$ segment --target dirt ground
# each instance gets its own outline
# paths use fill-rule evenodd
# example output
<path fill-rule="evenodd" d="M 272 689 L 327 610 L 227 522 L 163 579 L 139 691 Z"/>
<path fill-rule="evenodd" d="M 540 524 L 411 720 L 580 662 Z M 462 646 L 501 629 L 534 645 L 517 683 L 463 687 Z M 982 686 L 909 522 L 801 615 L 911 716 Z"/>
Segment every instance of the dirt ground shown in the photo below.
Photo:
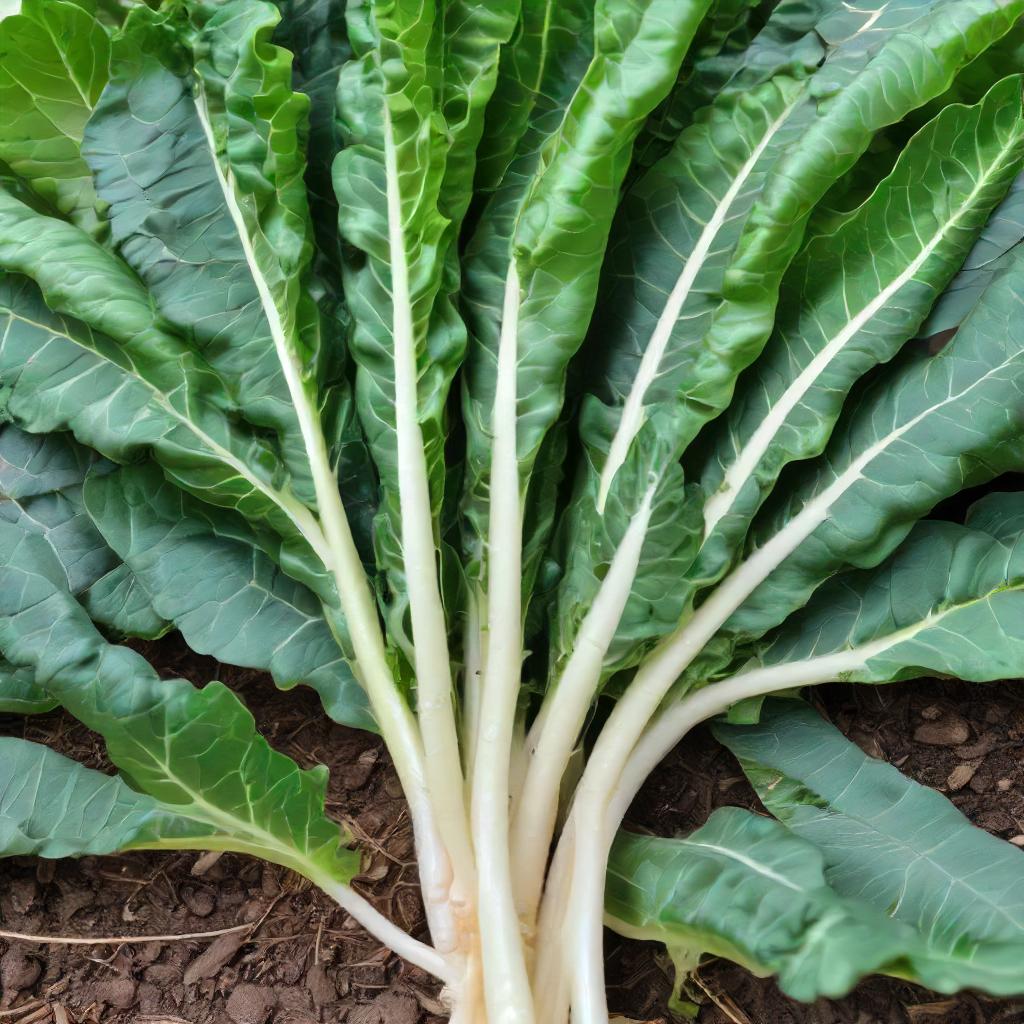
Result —
<path fill-rule="evenodd" d="M 213 938 L 71 946 L 0 940 L 0 1024 L 314 1024 L 439 1024 L 441 1008 L 429 977 L 391 957 L 316 891 L 285 870 L 226 854 L 211 864 L 197 854 L 138 854 L 57 862 L 16 859 L 0 862 L 0 928 L 39 935 L 118 936 L 197 933 L 246 926 Z M 887 688 L 835 686 L 820 693 L 821 707 L 867 752 L 886 758 L 919 781 L 943 790 L 975 824 L 1007 839 L 1024 835 L 1024 683 L 984 687 L 926 680 Z M 366 852 L 364 875 L 357 885 L 385 912 L 416 934 L 423 931 L 408 817 L 389 761 L 376 738 L 326 722 L 310 692 L 279 693 L 259 674 L 224 667 L 191 654 L 175 636 L 142 647 L 162 672 L 202 682 L 220 677 L 240 691 L 272 743 L 304 765 L 323 762 L 331 768 L 329 811 L 348 824 Z M 881 978 L 867 979 L 846 999 L 801 1006 L 780 995 L 773 985 L 721 960 L 704 964 L 696 978 L 701 1024 L 1024 1024 L 1024 1001 L 997 1001 L 970 994 L 945 999 L 909 984 Z M 671 755 L 644 789 L 630 813 L 630 826 L 670 834 L 696 828 L 720 804 L 758 806 L 734 762 L 702 730 Z M 608 938 L 610 999 L 614 1010 L 634 1020 L 667 1022 L 672 971 L 656 946 Z M 55 714 L 28 719 L 0 718 L 0 732 L 44 742 L 92 766 L 105 767 L 101 746 L 91 734 L 66 716 Z"/>

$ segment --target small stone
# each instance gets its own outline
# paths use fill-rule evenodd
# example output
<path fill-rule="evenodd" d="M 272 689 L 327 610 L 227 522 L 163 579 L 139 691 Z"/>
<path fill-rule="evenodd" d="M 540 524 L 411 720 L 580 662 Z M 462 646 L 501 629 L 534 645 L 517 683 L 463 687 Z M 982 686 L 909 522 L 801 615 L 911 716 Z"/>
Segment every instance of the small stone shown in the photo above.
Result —
<path fill-rule="evenodd" d="M 10 882 L 9 891 L 12 909 L 19 915 L 27 914 L 35 902 L 38 892 L 38 887 L 35 879 L 24 877 L 17 877 Z"/>
<path fill-rule="evenodd" d="M 1002 778 L 997 781 L 996 786 L 1000 792 L 1008 792 L 1013 786 L 1013 781 L 1008 778 Z"/>
<path fill-rule="evenodd" d="M 920 743 L 936 746 L 958 746 L 966 742 L 970 735 L 969 727 L 963 719 L 950 715 L 935 721 L 929 721 L 921 725 L 915 730 L 914 739 Z"/>
<path fill-rule="evenodd" d="M 208 917 L 213 911 L 215 907 L 215 899 L 213 893 L 206 888 L 196 889 L 185 887 L 181 891 L 181 897 L 182 901 L 191 913 L 196 916 L 202 918 Z"/>
<path fill-rule="evenodd" d="M 1009 842 L 1014 845 L 1020 847 L 1024 847 L 1024 835 L 1017 835 L 1011 838 L 1010 838 Z"/>
<path fill-rule="evenodd" d="M 977 771 L 978 765 L 969 763 L 961 763 L 954 768 L 947 779 L 947 784 L 950 790 L 954 791 L 958 791 L 965 787 L 972 779 Z"/>
<path fill-rule="evenodd" d="M 2 998 L 0 1005 L 8 1005 L 21 992 L 30 989 L 40 977 L 42 969 L 38 961 L 27 956 L 17 947 L 12 946 L 0 959 L 0 991 Z"/>
<path fill-rule="evenodd" d="M 942 715 L 942 711 L 937 705 L 931 705 L 924 708 L 920 713 L 922 718 L 927 721 L 934 721 L 939 719 Z"/>
<path fill-rule="evenodd" d="M 93 997 L 97 1002 L 102 1003 L 115 1009 L 124 1010 L 131 1008 L 135 1002 L 137 986 L 136 982 L 129 978 L 118 978 L 107 981 L 95 983 L 92 988 Z"/>
<path fill-rule="evenodd" d="M 267 987 L 244 983 L 236 986 L 227 1000 L 226 1011 L 229 1018 L 236 1024 L 265 1024 L 274 1008 L 276 1001 L 273 991 Z"/>

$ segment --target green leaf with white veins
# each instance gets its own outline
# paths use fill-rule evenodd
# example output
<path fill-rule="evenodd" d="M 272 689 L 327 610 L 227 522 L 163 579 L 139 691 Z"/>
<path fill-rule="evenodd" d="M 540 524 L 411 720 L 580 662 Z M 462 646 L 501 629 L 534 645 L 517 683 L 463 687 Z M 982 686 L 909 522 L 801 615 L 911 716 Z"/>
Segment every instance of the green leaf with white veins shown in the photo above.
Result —
<path fill-rule="evenodd" d="M 66 570 L 68 590 L 83 604 L 93 620 L 116 634 L 152 638 L 168 630 L 170 624 L 160 617 L 137 579 L 105 542 L 84 508 L 82 488 L 88 472 L 103 474 L 115 468 L 62 434 L 31 435 L 9 424 L 0 426 L 0 519 L 44 537 Z"/>
<path fill-rule="evenodd" d="M 633 142 L 647 115 L 667 93 L 710 0 L 646 0 L 642 3 L 606 0 L 595 8 L 594 56 L 564 114 L 560 126 L 544 144 L 533 179 L 516 204 L 510 254 L 492 264 L 494 253 L 479 247 L 481 286 L 469 285 L 469 303 L 501 308 L 500 333 L 492 328 L 475 336 L 464 401 L 469 468 L 465 506 L 469 521 L 480 531 L 488 502 L 490 458 L 497 434 L 512 427 L 520 488 L 524 492 L 542 441 L 562 409 L 567 364 L 582 340 L 594 306 L 601 264 L 617 196 L 631 159 Z M 499 389 L 507 389 L 506 404 L 517 403 L 511 414 L 497 411 Z M 471 248 L 466 276 L 473 272 Z"/>
<path fill-rule="evenodd" d="M 110 43 L 107 31 L 87 10 L 63 0 L 24 0 L 17 14 L 0 20 L 0 109 L 5 113 L 0 122 L 0 157 L 41 196 L 80 226 L 96 235 L 105 232 L 88 167 L 79 153 L 84 128 L 107 80 Z"/>
<path fill-rule="evenodd" d="M 223 411 L 222 385 L 217 376 L 175 338 L 158 327 L 143 292 L 117 262 L 70 225 L 38 215 L 0 191 L 0 264 L 15 261 L 38 277 L 46 289 L 49 307 L 33 282 L 14 274 L 0 274 L 0 375 L 5 413 L 24 429 L 37 433 L 71 429 L 77 440 L 116 461 L 132 461 L 150 452 L 176 482 L 212 503 L 236 508 L 252 521 L 270 524 L 285 539 L 289 570 L 314 586 L 323 586 L 324 565 L 309 548 L 320 541 L 311 513 L 274 479 L 279 465 L 268 446 Z M 74 314 L 111 328 L 113 337 L 86 324 Z M 58 267 L 48 256 L 58 249 L 68 259 Z"/>
<path fill-rule="evenodd" d="M 587 365 L 593 393 L 585 398 L 580 430 L 587 450 L 580 501 L 571 509 L 567 535 L 582 540 L 572 545 L 571 578 L 592 581 L 581 591 L 566 589 L 562 615 L 581 622 L 602 567 L 613 563 L 619 548 L 588 539 L 624 537 L 630 522 L 644 528 L 634 481 L 646 474 L 655 487 L 655 503 L 675 503 L 676 534 L 642 549 L 637 576 L 654 592 L 659 578 L 670 599 L 644 621 L 645 596 L 620 587 L 614 600 L 625 609 L 631 600 L 639 627 L 621 635 L 626 651 L 640 652 L 682 616 L 695 593 L 692 583 L 680 586 L 674 569 L 687 556 L 694 491 L 679 486 L 677 460 L 702 425 L 729 403 L 738 374 L 759 352 L 772 325 L 778 282 L 797 246 L 805 218 L 830 183 L 852 165 L 876 131 L 940 92 L 962 63 L 1011 25 L 1002 5 L 956 5 L 957 16 L 970 23 L 930 17 L 928 3 L 909 3 L 874 7 L 875 17 L 835 17 L 826 62 L 806 82 L 783 75 L 750 90 L 728 91 L 682 133 L 671 153 L 644 175 L 624 199 L 609 256 L 593 351 Z M 897 89 L 891 82 L 898 69 L 905 70 L 911 51 L 927 73 L 900 77 Z M 998 201 L 998 184 L 977 205 Z M 610 518 L 613 522 L 596 528 L 593 520 Z"/>
<path fill-rule="evenodd" d="M 907 340 L 914 337 L 928 312 L 963 261 L 975 237 L 1024 164 L 1024 125 L 1020 77 L 1011 77 L 996 85 L 984 100 L 974 107 L 949 106 L 912 139 L 891 173 L 868 199 L 832 233 L 810 238 L 784 282 L 773 336 L 758 361 L 740 380 L 728 412 L 708 439 L 711 450 L 700 482 L 708 497 L 704 510 L 705 545 L 693 575 L 703 581 L 721 572 L 745 534 L 752 516 L 773 487 L 784 464 L 821 453 L 853 383 L 876 364 L 890 359 Z M 937 198 L 926 207 L 910 200 L 916 188 L 926 188 Z"/>
<path fill-rule="evenodd" d="M 714 732 L 735 754 L 767 807 L 795 834 L 812 843 L 824 854 L 826 882 L 842 896 L 871 904 L 898 921 L 905 922 L 927 938 L 931 956 L 917 964 L 918 979 L 929 987 L 946 993 L 970 985 L 1001 996 L 1019 993 L 1024 987 L 1020 966 L 1024 932 L 1024 852 L 974 826 L 942 795 L 908 779 L 890 764 L 870 758 L 807 705 L 792 701 L 767 701 L 759 724 L 747 727 L 717 725 Z"/>
<path fill-rule="evenodd" d="M 111 760 L 137 788 L 192 822 L 193 838 L 158 839 L 148 845 L 184 848 L 223 849 L 252 854 L 296 870 L 322 885 L 346 883 L 358 868 L 358 856 L 342 847 L 347 838 L 324 814 L 326 768 L 304 771 L 272 749 L 256 731 L 252 716 L 227 688 L 216 682 L 198 690 L 185 680 L 161 680 L 140 654 L 107 644 L 63 585 L 64 571 L 45 542 L 8 524 L 0 524 L 0 649 L 12 663 L 34 669 L 39 684 L 85 725 L 103 736 Z"/>
<path fill-rule="evenodd" d="M 816 587 L 832 573 L 849 565 L 867 567 L 879 563 L 907 534 L 914 522 L 944 497 L 1024 465 L 1020 443 L 1024 386 L 1024 333 L 1015 314 L 1022 297 L 1021 255 L 995 279 L 951 342 L 937 355 L 907 349 L 866 388 L 844 416 L 824 454 L 809 464 L 794 487 L 767 506 L 752 527 L 747 559 L 722 583 L 714 598 L 747 597 L 723 628 L 727 634 L 757 637 L 803 605 Z"/>
<path fill-rule="evenodd" d="M 164 835 L 199 840 L 210 835 L 212 830 L 175 814 L 175 810 L 131 789 L 123 780 L 85 767 L 41 745 L 10 737 L 0 737 L 0 857 L 33 855 L 51 858 L 104 854 L 156 844 Z"/>
<path fill-rule="evenodd" d="M 268 34 L 278 17 L 272 7 L 227 4 L 196 37 L 200 54 L 195 75 L 179 38 L 184 30 L 180 9 L 161 15 L 143 7 L 133 11 L 115 44 L 112 77 L 86 130 L 83 152 L 94 172 L 99 196 L 108 204 L 112 238 L 119 254 L 144 282 L 162 316 L 197 349 L 222 379 L 249 422 L 277 431 L 297 496 L 314 504 L 308 459 L 286 376 L 298 355 L 290 350 L 298 334 L 300 282 L 310 256 L 302 162 L 290 155 L 299 148 L 296 125 L 307 104 L 290 91 L 291 73 L 285 51 L 263 44 L 270 57 L 262 63 L 263 48 L 255 41 Z M 269 145 L 270 117 L 243 119 L 248 129 L 236 140 L 224 125 L 223 103 L 252 104 L 232 86 L 225 99 L 220 76 L 235 67 L 231 82 L 244 82 L 247 74 L 265 73 L 264 89 L 278 104 L 275 145 L 284 152 L 283 160 Z M 315 333 L 316 310 L 307 300 L 301 309 Z M 251 70 L 235 47 L 251 44 Z M 220 73 L 208 73 L 208 60 L 216 61 Z M 233 164 L 232 152 L 246 157 Z"/>
<path fill-rule="evenodd" d="M 337 610 L 324 606 L 311 591 L 282 573 L 272 556 L 276 553 L 271 538 L 259 537 L 240 516 L 198 502 L 166 481 L 155 466 L 130 466 L 111 473 L 90 475 L 85 487 L 85 506 L 103 536 L 150 593 L 153 606 L 178 628 L 192 649 L 227 663 L 267 670 L 283 690 L 301 683 L 316 689 L 328 714 L 336 721 L 360 728 L 374 728 L 364 693 L 342 653 L 351 654 L 348 638 Z M 339 636 L 333 636 L 327 620 L 332 620 Z"/>
<path fill-rule="evenodd" d="M 357 250 L 344 264 L 345 293 L 354 321 L 349 344 L 357 365 L 357 399 L 360 416 L 381 481 L 382 502 L 374 530 L 378 562 L 386 572 L 390 599 L 389 620 L 392 636 L 409 651 L 407 587 L 431 589 L 412 604 L 438 606 L 434 524 L 440 511 L 444 479 L 445 402 L 465 349 L 464 330 L 447 309 L 433 316 L 444 273 L 449 222 L 438 209 L 445 176 L 447 142 L 443 122 L 435 107 L 441 86 L 432 58 L 440 43 L 441 15 L 433 2 L 417 5 L 366 0 L 347 7 L 349 34 L 356 57 L 341 70 L 338 117 L 346 146 L 335 161 L 334 182 L 340 208 L 339 225 L 343 238 Z"/>
<path fill-rule="evenodd" d="M 679 985 L 706 953 L 740 963 L 759 976 L 776 974 L 781 988 L 791 997 L 805 1001 L 845 995 L 861 977 L 878 972 L 913 977 L 917 959 L 927 959 L 927 947 L 908 925 L 890 919 L 881 910 L 857 900 L 841 897 L 827 885 L 822 852 L 775 821 L 735 807 L 716 810 L 705 825 L 685 838 L 667 839 L 619 832 L 611 853 L 605 901 L 607 924 L 618 933 L 635 939 L 664 942 L 677 967 Z"/>
<path fill-rule="evenodd" d="M 879 568 L 842 573 L 819 588 L 804 607 L 758 645 L 756 662 L 745 665 L 743 673 L 770 668 L 781 678 L 799 668 L 801 679 L 818 672 L 822 681 L 884 682 L 938 674 L 979 682 L 1024 676 L 1024 551 L 1019 544 L 1024 523 L 1024 496 L 1018 493 L 997 493 L 986 496 L 970 510 L 965 527 L 952 523 L 924 521 L 916 525 L 907 538 Z"/>

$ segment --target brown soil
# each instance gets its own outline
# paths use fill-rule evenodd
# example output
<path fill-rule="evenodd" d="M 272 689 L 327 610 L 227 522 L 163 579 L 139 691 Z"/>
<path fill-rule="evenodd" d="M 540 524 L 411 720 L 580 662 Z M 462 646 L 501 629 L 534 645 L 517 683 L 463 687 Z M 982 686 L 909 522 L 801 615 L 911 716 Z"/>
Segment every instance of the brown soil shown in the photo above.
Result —
<path fill-rule="evenodd" d="M 358 1024 L 440 1024 L 436 987 L 423 973 L 390 956 L 317 892 L 285 870 L 226 854 L 211 865 L 197 854 L 140 854 L 56 862 L 18 858 L 0 863 L 0 928 L 35 934 L 109 936 L 206 932 L 246 924 L 251 928 L 210 939 L 71 947 L 0 941 L 0 1022 L 22 1024 L 303 1024 L 324 1021 Z M 1008 839 L 1024 834 L 1024 684 L 983 687 L 925 681 L 889 688 L 831 687 L 820 695 L 823 710 L 866 751 L 894 762 L 915 779 L 945 791 L 976 824 Z M 159 670 L 201 682 L 220 677 L 241 693 L 272 743 L 304 765 L 326 763 L 332 770 L 328 809 L 351 827 L 367 856 L 359 886 L 383 911 L 416 934 L 424 934 L 408 819 L 393 771 L 378 739 L 326 722 L 310 692 L 278 693 L 258 674 L 229 668 L 191 654 L 176 637 L 143 647 Z M 969 994 L 944 999 L 912 985 L 880 978 L 866 980 L 846 999 L 801 1006 L 780 995 L 770 980 L 759 980 L 725 961 L 702 966 L 694 990 L 702 1005 L 699 1024 L 1024 1024 L 1024 1001 L 996 1001 Z M 692 830 L 720 804 L 758 805 L 734 763 L 702 730 L 674 752 L 647 785 L 629 814 L 631 827 L 669 834 Z M 610 997 L 613 1010 L 639 1021 L 669 1021 L 670 967 L 654 945 L 608 939 Z M 26 719 L 0 719 L 0 732 L 38 740 L 95 767 L 107 765 L 97 738 L 65 715 L 56 714 Z"/>

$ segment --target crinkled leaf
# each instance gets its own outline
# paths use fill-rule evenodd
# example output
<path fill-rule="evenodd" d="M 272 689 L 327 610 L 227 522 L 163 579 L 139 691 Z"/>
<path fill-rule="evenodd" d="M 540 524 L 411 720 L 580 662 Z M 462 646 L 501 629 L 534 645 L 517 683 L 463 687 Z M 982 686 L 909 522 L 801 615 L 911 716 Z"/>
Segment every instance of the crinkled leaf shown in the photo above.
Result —
<path fill-rule="evenodd" d="M 1001 995 L 1018 994 L 1024 987 L 1020 966 L 1024 936 L 1024 852 L 974 826 L 942 795 L 914 782 L 889 765 L 869 757 L 809 707 L 793 701 L 767 701 L 759 724 L 750 727 L 716 726 L 716 735 L 735 753 L 768 808 L 795 834 L 815 845 L 824 856 L 826 882 L 841 895 L 871 904 L 925 936 L 932 955 L 918 966 L 918 978 L 929 987 L 946 992 L 968 985 Z"/>
<path fill-rule="evenodd" d="M 804 1001 L 845 995 L 864 975 L 889 972 L 906 977 L 921 941 L 908 925 L 887 918 L 883 911 L 856 900 L 842 898 L 826 884 L 823 853 L 773 820 L 728 806 L 715 811 L 705 826 L 683 839 L 665 839 L 620 832 L 611 853 L 604 901 L 610 927 L 628 937 L 665 942 L 681 973 L 695 969 L 703 953 L 737 961 L 758 975 L 776 974 L 781 988 L 791 997 Z"/>
<path fill-rule="evenodd" d="M 263 546 L 273 542 L 258 536 L 241 517 L 196 501 L 167 482 L 154 466 L 135 466 L 109 473 L 91 474 L 85 489 L 86 508 L 103 536 L 151 594 L 154 608 L 176 625 L 192 649 L 225 662 L 269 671 L 278 685 L 286 689 L 301 683 L 315 688 L 333 720 L 361 728 L 374 728 L 363 691 L 341 650 L 351 646 L 335 611 L 324 607 L 314 594 L 282 572 Z M 333 617 L 339 636 L 332 635 L 327 616 Z"/>
<path fill-rule="evenodd" d="M 82 7 L 62 0 L 24 0 L 18 13 L 0 22 L 0 157 L 41 196 L 86 230 L 99 235 L 104 229 L 89 169 L 79 152 L 85 125 L 107 81 L 110 44 L 107 30 Z"/>
<path fill-rule="evenodd" d="M 41 686 L 78 719 L 104 737 L 110 758 L 134 787 L 174 809 L 177 815 L 206 826 L 203 837 L 190 843 L 178 835 L 169 845 L 244 851 L 287 866 L 322 882 L 348 881 L 357 867 L 355 855 L 342 847 L 344 833 L 324 815 L 326 769 L 302 771 L 291 760 L 274 751 L 256 731 L 252 716 L 226 687 L 214 682 L 199 690 L 184 680 L 161 680 L 147 662 L 133 651 L 106 643 L 65 588 L 65 572 L 44 540 L 8 524 L 0 524 L 0 649 L 13 664 L 32 668 Z"/>

